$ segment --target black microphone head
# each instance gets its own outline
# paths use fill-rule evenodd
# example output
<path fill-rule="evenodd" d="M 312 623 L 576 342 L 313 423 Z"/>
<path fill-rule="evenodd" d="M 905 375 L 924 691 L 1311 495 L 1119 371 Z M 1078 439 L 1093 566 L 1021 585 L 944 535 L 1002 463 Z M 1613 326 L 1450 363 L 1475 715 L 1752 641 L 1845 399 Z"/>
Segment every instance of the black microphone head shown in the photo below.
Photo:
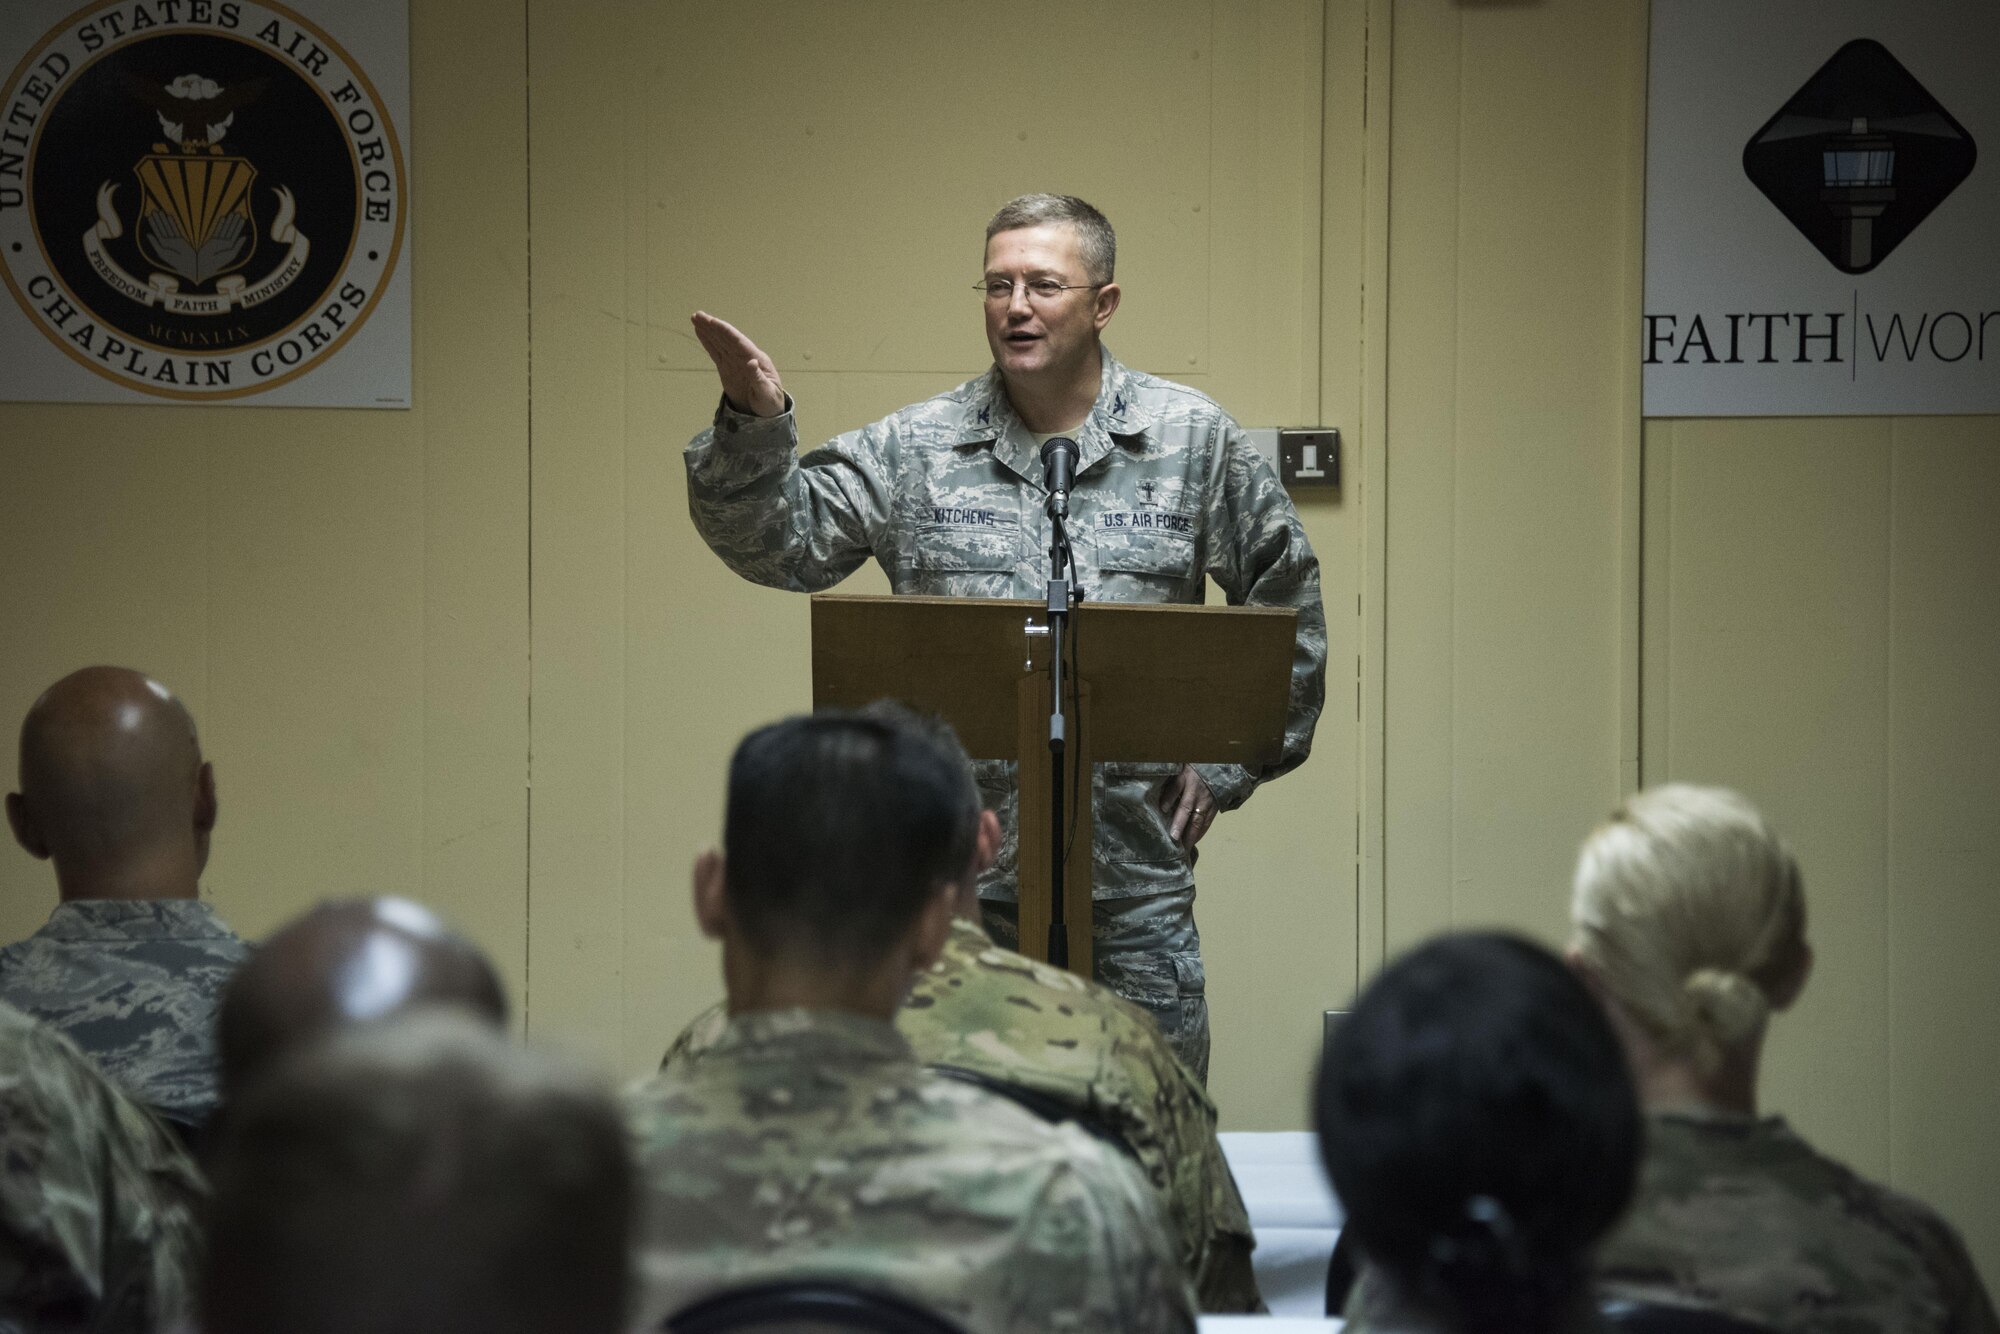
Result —
<path fill-rule="evenodd" d="M 1078 448 L 1074 440 L 1064 436 L 1053 436 L 1043 444 L 1040 455 L 1044 470 L 1044 484 L 1049 494 L 1049 511 L 1052 517 L 1059 518 L 1067 513 L 1067 496 L 1073 485 L 1075 469 L 1078 459 Z"/>

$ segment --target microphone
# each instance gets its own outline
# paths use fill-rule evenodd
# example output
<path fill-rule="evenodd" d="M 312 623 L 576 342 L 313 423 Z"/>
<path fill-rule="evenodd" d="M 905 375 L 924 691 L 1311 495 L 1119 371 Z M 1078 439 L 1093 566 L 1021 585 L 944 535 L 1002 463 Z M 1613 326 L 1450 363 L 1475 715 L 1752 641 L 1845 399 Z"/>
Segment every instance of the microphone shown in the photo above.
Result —
<path fill-rule="evenodd" d="M 1044 443 L 1040 455 L 1044 467 L 1045 486 L 1049 493 L 1048 509 L 1051 517 L 1059 518 L 1067 516 L 1069 494 L 1073 483 L 1075 467 L 1078 460 L 1078 448 L 1075 440 L 1062 436 L 1054 436 Z"/>

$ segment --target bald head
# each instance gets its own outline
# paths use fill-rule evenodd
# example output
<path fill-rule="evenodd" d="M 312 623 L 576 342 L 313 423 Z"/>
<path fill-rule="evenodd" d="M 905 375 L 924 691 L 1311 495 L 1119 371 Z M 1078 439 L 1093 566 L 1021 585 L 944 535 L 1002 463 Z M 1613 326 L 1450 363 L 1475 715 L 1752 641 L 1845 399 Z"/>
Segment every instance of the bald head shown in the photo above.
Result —
<path fill-rule="evenodd" d="M 193 718 L 163 684 L 131 669 L 98 665 L 75 672 L 50 687 L 31 707 L 21 727 L 18 792 L 8 795 L 6 809 L 18 840 L 33 856 L 54 861 L 63 898 L 194 898 L 216 812 L 212 772 L 202 759 Z"/>
<path fill-rule="evenodd" d="M 485 954 L 422 905 L 398 897 L 326 902 L 292 921 L 269 938 L 236 973 L 225 992 L 218 1022 L 224 1104 L 235 1102 L 260 1075 L 288 1053 L 341 1028 L 380 1020 L 430 1006 L 456 1006 L 499 1029 L 507 1024 L 508 1008 L 503 986 Z"/>

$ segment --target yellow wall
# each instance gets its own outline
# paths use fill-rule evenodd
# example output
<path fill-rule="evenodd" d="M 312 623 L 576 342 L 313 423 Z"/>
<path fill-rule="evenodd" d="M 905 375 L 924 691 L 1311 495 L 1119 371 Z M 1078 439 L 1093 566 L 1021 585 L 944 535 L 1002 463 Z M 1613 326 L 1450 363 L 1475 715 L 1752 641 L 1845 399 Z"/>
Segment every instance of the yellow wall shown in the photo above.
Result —
<path fill-rule="evenodd" d="M 1994 1011 L 1996 735 L 1992 421 L 1653 423 L 1641 439 L 1637 358 L 1646 12 L 1638 0 L 1169 0 L 1149 8 L 895 0 L 700 6 L 532 1 L 514 22 L 468 0 L 413 7 L 417 408 L 409 414 L 0 406 L 0 720 L 68 667 L 104 659 L 144 665 L 180 687 L 201 719 L 226 800 L 208 891 L 252 933 L 321 894 L 403 889 L 439 902 L 501 957 L 536 1028 L 638 1071 L 718 985 L 715 953 L 690 929 L 685 867 L 717 830 L 723 763 L 744 728 L 807 702 L 805 603 L 730 576 L 688 527 L 679 448 L 712 411 L 715 386 L 684 329 L 693 305 L 738 318 L 777 356 L 813 440 L 935 391 L 984 365 L 972 281 L 980 220 L 1019 189 L 1075 189 L 1122 224 L 1126 301 L 1109 340 L 1128 361 L 1204 387 L 1247 422 L 1338 424 L 1350 445 L 1345 493 L 1303 505 L 1328 576 L 1329 700 L 1313 762 L 1219 826 L 1204 858 L 1201 909 L 1218 1031 L 1214 1083 L 1231 1127 L 1299 1126 L 1317 1018 L 1385 954 L 1445 925 L 1507 923 L 1559 939 L 1574 844 L 1643 773 L 1739 782 L 1784 823 L 1807 866 L 1821 970 L 1772 1043 L 1772 1100 L 1831 1148 L 1946 1207 L 2000 1272 L 2000 1192 L 1978 1114 L 1996 1100 L 1979 1024 Z M 25 933 L 53 900 L 45 869 L 0 856 L 0 932 Z"/>
<path fill-rule="evenodd" d="M 1643 6 L 1582 1 L 1521 5 L 1429 3 L 1395 4 L 1390 155 L 1385 688 L 1386 938 L 1394 949 L 1448 924 L 1513 923 L 1559 939 L 1566 907 L 1562 893 L 1577 842 L 1633 778 L 1628 678 L 1637 672 L 1628 626 L 1636 584 L 1637 382 L 1628 330 L 1636 325 L 1645 36 Z"/>

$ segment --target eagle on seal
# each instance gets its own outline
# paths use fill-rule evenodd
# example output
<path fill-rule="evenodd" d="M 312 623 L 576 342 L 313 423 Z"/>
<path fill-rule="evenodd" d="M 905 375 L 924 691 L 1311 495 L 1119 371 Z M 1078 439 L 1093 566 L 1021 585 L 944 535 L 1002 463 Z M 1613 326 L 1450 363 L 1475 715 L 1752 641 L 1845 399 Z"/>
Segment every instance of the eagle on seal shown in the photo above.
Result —
<path fill-rule="evenodd" d="M 183 75 L 164 85 L 128 72 L 123 75 L 126 89 L 134 98 L 155 111 L 167 136 L 185 153 L 214 148 L 225 135 L 239 109 L 256 101 L 268 87 L 268 79 L 255 78 L 226 89 L 213 81 L 196 74 Z M 192 126 L 196 133 L 186 132 Z"/>

